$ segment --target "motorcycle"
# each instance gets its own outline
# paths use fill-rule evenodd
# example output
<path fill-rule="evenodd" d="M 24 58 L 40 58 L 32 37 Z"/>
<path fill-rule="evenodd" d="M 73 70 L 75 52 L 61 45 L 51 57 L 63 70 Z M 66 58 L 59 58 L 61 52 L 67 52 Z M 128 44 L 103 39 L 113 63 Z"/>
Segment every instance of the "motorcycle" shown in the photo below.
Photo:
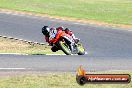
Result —
<path fill-rule="evenodd" d="M 85 50 L 81 42 L 79 41 L 77 42 L 70 36 L 63 31 L 62 31 L 58 33 L 56 37 L 57 38 L 52 38 L 51 36 L 50 40 L 52 40 L 52 42 L 54 45 L 55 50 L 56 48 L 55 52 L 59 50 L 61 50 L 67 55 L 73 55 L 77 54 L 80 55 L 84 55 L 85 54 Z M 71 48 L 71 44 L 72 42 L 72 46 L 73 50 Z M 74 52 L 72 51 L 74 50 Z"/>

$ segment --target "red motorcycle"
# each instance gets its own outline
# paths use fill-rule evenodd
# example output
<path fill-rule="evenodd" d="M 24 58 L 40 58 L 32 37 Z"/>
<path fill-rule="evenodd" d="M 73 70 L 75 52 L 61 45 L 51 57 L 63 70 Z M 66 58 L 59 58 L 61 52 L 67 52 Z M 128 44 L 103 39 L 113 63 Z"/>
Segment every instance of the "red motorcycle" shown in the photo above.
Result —
<path fill-rule="evenodd" d="M 59 31 L 56 35 L 55 38 L 50 37 L 52 38 L 50 38 L 50 42 L 52 42 L 56 48 L 57 50 L 61 50 L 67 55 L 75 55 L 73 54 L 84 55 L 85 54 L 85 50 L 81 42 L 79 41 L 80 42 L 75 42 L 75 41 L 71 36 L 67 34 L 63 31 Z M 71 44 L 72 42 L 72 46 L 73 50 L 71 48 Z M 74 52 L 72 51 L 74 50 Z"/>

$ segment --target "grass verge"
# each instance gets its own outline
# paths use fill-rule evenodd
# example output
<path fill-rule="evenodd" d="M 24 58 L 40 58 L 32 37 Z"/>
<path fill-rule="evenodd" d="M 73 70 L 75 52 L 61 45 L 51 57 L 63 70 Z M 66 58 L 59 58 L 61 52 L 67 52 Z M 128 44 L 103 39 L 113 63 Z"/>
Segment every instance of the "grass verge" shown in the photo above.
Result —
<path fill-rule="evenodd" d="M 123 24 L 132 25 L 132 6 L 132 1 L 130 0 L 25 0 L 23 3 L 23 0 L 0 0 L 0 8 L 15 9 L 13 10 L 28 11 L 38 13 L 42 13 L 54 16 L 70 17 L 81 18 L 88 20 L 94 20 L 101 21 L 109 23 L 118 24 Z"/>
<path fill-rule="evenodd" d="M 40 73 L 30 74 L 22 75 L 24 74 L 18 75 L 4 76 L 0 76 L 0 88 L 132 88 L 132 82 L 128 84 L 87 84 L 83 86 L 78 85 L 76 82 L 76 78 L 75 74 L 71 73 L 59 73 L 55 72 L 57 73 Z M 121 72 L 115 72 L 117 71 L 112 72 L 106 71 L 108 72 L 100 72 L 102 73 L 115 73 L 115 74 L 119 73 L 123 74 L 124 73 L 129 73 L 132 77 L 132 72 L 123 72 L 119 71 Z M 95 72 L 98 73 L 99 73 L 99 72 Z"/>
<path fill-rule="evenodd" d="M 26 43 L 22 41 L 10 39 L 7 39 L 0 37 L 0 53 L 15 53 L 30 54 L 63 54 L 63 52 L 59 51 L 55 53 L 50 50 L 50 46 L 46 45 L 42 45 L 32 44 Z"/>

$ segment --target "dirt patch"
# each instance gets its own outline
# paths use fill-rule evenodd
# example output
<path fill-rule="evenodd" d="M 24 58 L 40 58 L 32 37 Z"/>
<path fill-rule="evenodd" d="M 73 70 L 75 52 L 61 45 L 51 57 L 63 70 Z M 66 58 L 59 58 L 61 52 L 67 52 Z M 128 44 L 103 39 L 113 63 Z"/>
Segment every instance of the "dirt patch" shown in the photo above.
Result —
<path fill-rule="evenodd" d="M 132 25 L 118 24 L 114 24 L 100 21 L 94 20 L 83 19 L 79 18 L 65 17 L 55 16 L 51 16 L 47 14 L 36 13 L 32 12 L 24 11 L 19 11 L 6 9 L 0 8 L 0 11 L 3 12 L 9 13 L 22 14 L 29 15 L 38 16 L 52 18 L 64 20 L 70 21 L 74 21 L 84 23 L 93 24 L 105 26 L 119 27 L 122 28 L 132 28 Z"/>

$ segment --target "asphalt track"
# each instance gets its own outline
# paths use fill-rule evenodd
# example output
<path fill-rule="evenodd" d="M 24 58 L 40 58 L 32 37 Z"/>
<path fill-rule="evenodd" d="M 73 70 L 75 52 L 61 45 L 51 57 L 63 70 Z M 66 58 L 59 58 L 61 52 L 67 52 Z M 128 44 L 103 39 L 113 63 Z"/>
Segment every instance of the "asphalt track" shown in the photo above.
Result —
<path fill-rule="evenodd" d="M 0 71 L 39 71 L 39 72 L 43 71 L 62 72 L 75 72 L 77 68 L 81 65 L 88 71 L 96 71 L 113 70 L 131 70 L 132 68 L 131 60 L 132 58 L 128 58 L 112 57 L 97 57 L 79 56 L 43 56 L 45 55 L 40 56 L 36 55 L 31 56 L 27 56 L 11 55 L 0 55 Z"/>
<path fill-rule="evenodd" d="M 76 69 L 79 65 L 83 65 L 87 70 L 131 70 L 132 68 L 132 33 L 131 29 L 127 29 L 115 28 L 103 26 L 96 26 L 96 25 L 80 23 L 72 21 L 68 21 L 56 19 L 51 19 L 47 17 L 40 17 L 27 15 L 9 14 L 0 12 L 0 35 L 9 36 L 28 40 L 36 42 L 44 42 L 43 36 L 41 33 L 41 29 L 43 25 L 47 25 L 51 27 L 56 27 L 61 25 L 72 29 L 76 36 L 80 38 L 84 45 L 88 54 L 83 56 L 49 56 L 43 55 L 37 56 L 33 55 L 27 56 L 7 55 L 0 55 L 0 66 L 1 70 L 7 70 L 2 68 L 25 68 L 25 70 L 46 71 L 75 71 Z"/>

